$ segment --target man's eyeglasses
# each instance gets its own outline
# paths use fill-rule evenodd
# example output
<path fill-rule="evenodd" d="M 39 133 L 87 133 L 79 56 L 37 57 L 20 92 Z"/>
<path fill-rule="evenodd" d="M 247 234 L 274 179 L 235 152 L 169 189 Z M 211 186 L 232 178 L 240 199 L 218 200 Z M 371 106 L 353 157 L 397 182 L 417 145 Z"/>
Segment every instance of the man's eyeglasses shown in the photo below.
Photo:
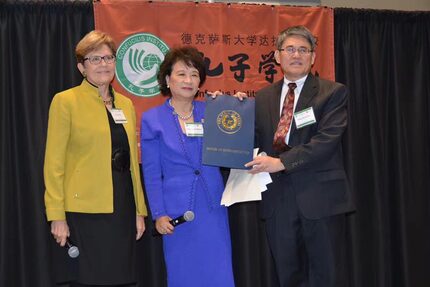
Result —
<path fill-rule="evenodd" d="M 116 56 L 114 55 L 106 55 L 104 56 L 92 56 L 84 58 L 83 61 L 88 60 L 91 64 L 95 65 L 99 65 L 100 64 L 102 60 L 104 60 L 106 64 L 110 64 L 116 61 Z"/>
<path fill-rule="evenodd" d="M 285 51 L 288 55 L 292 55 L 296 53 L 296 50 L 299 54 L 300 55 L 304 55 L 308 54 L 313 51 L 312 49 L 305 47 L 298 47 L 298 48 L 291 46 L 287 46 L 286 48 L 278 49 L 280 51 Z"/>

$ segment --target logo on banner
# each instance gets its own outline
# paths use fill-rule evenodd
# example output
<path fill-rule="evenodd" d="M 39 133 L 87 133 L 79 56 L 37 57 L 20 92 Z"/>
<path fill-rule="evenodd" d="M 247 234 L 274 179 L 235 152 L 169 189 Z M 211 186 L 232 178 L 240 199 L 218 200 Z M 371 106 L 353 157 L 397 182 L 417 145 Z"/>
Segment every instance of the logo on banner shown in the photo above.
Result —
<path fill-rule="evenodd" d="M 242 121 L 241 117 L 236 111 L 230 110 L 225 110 L 218 114 L 217 119 L 217 125 L 220 130 L 225 133 L 229 134 L 233 134 L 239 131 L 241 127 Z"/>
<path fill-rule="evenodd" d="M 129 92 L 137 96 L 148 97 L 156 96 L 160 92 L 157 79 L 157 74 L 161 63 L 164 59 L 165 54 L 168 52 L 169 48 L 160 38 L 148 33 L 141 33 L 128 36 L 120 45 L 117 52 L 116 73 L 117 79 L 121 86 Z"/>

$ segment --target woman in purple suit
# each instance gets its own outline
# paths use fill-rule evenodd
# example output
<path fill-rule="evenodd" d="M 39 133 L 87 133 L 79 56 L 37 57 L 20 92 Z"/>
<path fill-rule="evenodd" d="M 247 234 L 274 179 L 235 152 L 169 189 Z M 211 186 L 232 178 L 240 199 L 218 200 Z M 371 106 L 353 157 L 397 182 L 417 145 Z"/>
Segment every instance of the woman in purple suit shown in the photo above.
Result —
<path fill-rule="evenodd" d="M 141 143 L 144 180 L 150 207 L 157 231 L 163 235 L 163 243 L 169 287 L 186 286 L 230 287 L 234 285 L 231 257 L 231 249 L 227 209 L 220 205 L 221 196 L 224 188 L 219 168 L 202 164 L 202 139 L 203 133 L 202 124 L 204 115 L 205 103 L 194 100 L 199 88 L 206 80 L 204 61 L 198 50 L 192 47 L 181 47 L 169 51 L 160 67 L 158 77 L 161 93 L 168 97 L 164 104 L 143 113 L 141 123 Z M 187 211 L 192 211 L 195 215 L 194 220 L 175 227 L 169 222 Z"/>

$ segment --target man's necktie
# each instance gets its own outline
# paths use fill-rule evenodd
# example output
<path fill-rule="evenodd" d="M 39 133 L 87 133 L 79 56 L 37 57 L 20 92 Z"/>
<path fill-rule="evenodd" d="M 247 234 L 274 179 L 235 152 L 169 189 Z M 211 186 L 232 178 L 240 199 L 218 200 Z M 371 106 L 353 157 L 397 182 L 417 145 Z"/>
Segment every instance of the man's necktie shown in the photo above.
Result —
<path fill-rule="evenodd" d="M 273 146 L 274 150 L 279 152 L 283 152 L 289 149 L 285 142 L 286 136 L 288 132 L 291 122 L 293 114 L 294 100 L 295 95 L 293 90 L 297 87 L 296 83 L 289 83 L 288 86 L 289 88 L 286 96 L 284 100 L 282 111 L 279 123 L 276 131 L 274 137 Z"/>

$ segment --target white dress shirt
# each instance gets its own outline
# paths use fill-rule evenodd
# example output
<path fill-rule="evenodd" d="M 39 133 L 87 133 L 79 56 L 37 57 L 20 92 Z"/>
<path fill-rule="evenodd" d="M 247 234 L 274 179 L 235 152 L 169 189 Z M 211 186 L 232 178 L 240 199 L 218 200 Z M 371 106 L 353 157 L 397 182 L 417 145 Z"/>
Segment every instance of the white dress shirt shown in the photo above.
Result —
<path fill-rule="evenodd" d="M 289 83 L 296 83 L 296 87 L 294 91 L 295 95 L 294 99 L 293 114 L 294 114 L 299 97 L 305 81 L 308 75 L 306 75 L 306 76 L 296 81 L 290 81 L 284 77 L 284 82 L 282 87 L 280 103 L 279 113 L 281 116 L 283 107 L 284 100 L 287 95 L 289 87 L 288 86 Z M 293 123 L 294 115 L 293 118 L 290 123 L 290 126 L 286 135 L 285 141 L 287 145 L 289 141 L 290 132 L 292 123 Z"/>

